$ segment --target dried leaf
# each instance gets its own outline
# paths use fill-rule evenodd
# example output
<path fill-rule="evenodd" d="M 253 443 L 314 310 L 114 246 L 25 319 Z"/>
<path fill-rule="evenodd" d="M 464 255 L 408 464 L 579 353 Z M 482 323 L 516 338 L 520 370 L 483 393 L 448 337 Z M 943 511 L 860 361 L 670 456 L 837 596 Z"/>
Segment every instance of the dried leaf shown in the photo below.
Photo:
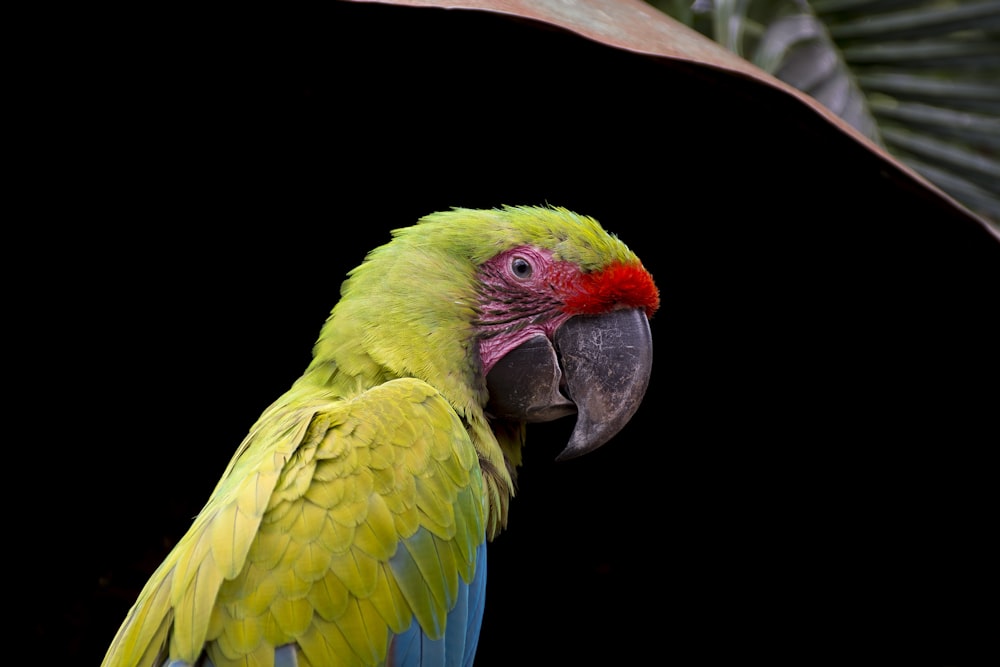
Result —
<path fill-rule="evenodd" d="M 537 21 L 564 29 L 609 46 L 657 57 L 675 59 L 710 68 L 727 70 L 781 91 L 807 105 L 850 139 L 859 143 L 913 182 L 913 185 L 939 197 L 974 219 L 1000 239 L 1000 232 L 920 173 L 895 157 L 832 110 L 812 97 L 773 76 L 690 28 L 680 23 L 641 0 L 581 0 L 571 3 L 554 0 L 379 0 L 386 4 L 493 12 Z M 815 93 L 831 103 L 842 105 L 848 118 L 857 117 L 851 110 L 859 106 L 851 98 L 850 91 L 818 89 Z M 977 17 L 967 12 L 956 12 L 955 21 L 971 21 Z M 898 27 L 902 31 L 919 30 L 921 26 L 910 23 Z M 372 0 L 353 0 L 367 3 Z"/>

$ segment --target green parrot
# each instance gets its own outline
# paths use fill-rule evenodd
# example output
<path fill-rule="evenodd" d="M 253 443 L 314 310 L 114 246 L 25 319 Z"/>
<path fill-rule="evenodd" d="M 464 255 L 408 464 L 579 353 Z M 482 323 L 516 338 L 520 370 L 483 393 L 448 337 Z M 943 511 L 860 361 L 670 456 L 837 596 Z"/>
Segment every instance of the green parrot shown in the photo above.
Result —
<path fill-rule="evenodd" d="M 316 343 L 311 364 L 287 392 L 266 409 L 243 440 L 203 509 L 145 586 L 107 651 L 103 666 L 181 666 L 472 665 L 484 609 L 487 545 L 505 526 L 528 424 L 576 415 L 576 424 L 559 459 L 578 456 L 605 444 L 635 414 L 647 387 L 653 359 L 649 320 L 660 304 L 653 278 L 630 249 L 593 219 L 558 207 L 505 207 L 491 210 L 456 209 L 434 213 L 401 230 L 350 273 Z"/>

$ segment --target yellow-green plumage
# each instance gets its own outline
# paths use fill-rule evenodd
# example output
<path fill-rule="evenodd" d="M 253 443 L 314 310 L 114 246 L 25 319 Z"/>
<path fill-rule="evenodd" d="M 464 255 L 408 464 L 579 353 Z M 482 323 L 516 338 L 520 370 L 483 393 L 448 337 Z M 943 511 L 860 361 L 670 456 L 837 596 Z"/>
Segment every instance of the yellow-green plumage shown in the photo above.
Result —
<path fill-rule="evenodd" d="M 171 660 L 194 664 L 205 654 L 215 667 L 273 665 L 278 647 L 290 648 L 298 665 L 383 665 L 417 636 L 428 656 L 446 643 L 453 659 L 469 665 L 478 634 L 485 563 L 484 543 L 504 527 L 525 434 L 524 422 L 491 419 L 486 413 L 487 390 L 476 331 L 483 296 L 476 278 L 479 265 L 501 252 L 523 245 L 545 249 L 554 261 L 572 263 L 582 273 L 624 264 L 642 267 L 628 248 L 591 219 L 560 209 L 526 207 L 484 211 L 457 210 L 430 215 L 413 227 L 393 231 L 394 241 L 375 250 L 350 274 L 316 344 L 312 363 L 291 389 L 266 410 L 242 442 L 202 511 L 144 588 L 107 652 L 104 667 L 152 667 Z M 445 622 L 457 612 L 468 626 Z"/>
<path fill-rule="evenodd" d="M 124 643 L 112 647 L 115 665 L 153 665 L 157 646 L 172 621 L 170 654 L 193 663 L 206 643 L 214 665 L 267 664 L 275 646 L 299 641 L 304 659 L 315 665 L 333 664 L 332 652 L 348 650 L 356 662 L 344 661 L 342 652 L 336 664 L 376 664 L 385 659 L 388 631 L 400 632 L 410 624 L 415 608 L 422 627 L 440 630 L 459 579 L 471 580 L 474 553 L 485 527 L 482 477 L 467 429 L 435 389 L 416 379 L 400 379 L 381 385 L 348 401 L 312 401 L 300 407 L 274 404 L 238 452 L 212 498 L 193 526 L 142 594 L 136 609 L 153 609 L 143 599 L 168 593 L 170 605 L 157 605 L 158 614 L 130 619 L 141 631 L 118 637 Z M 389 560 L 395 555 L 416 565 L 416 571 L 401 580 Z M 427 584 L 443 576 L 449 584 L 442 592 Z M 451 508 L 456 502 L 477 511 L 458 515 Z"/>

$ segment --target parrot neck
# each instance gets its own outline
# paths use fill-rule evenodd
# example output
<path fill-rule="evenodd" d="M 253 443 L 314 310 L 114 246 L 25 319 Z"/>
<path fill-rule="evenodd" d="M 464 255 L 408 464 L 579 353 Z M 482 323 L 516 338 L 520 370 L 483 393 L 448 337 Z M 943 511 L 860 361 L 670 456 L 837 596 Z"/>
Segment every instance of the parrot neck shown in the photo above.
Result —
<path fill-rule="evenodd" d="M 479 461 L 484 483 L 484 500 L 486 511 L 486 538 L 492 540 L 506 527 L 510 500 L 513 496 L 515 489 L 516 469 L 520 462 L 520 455 L 524 432 L 523 425 L 509 425 L 501 422 L 499 429 L 488 424 L 480 409 L 481 418 L 469 424 L 469 431 L 474 446 L 479 454 Z"/>

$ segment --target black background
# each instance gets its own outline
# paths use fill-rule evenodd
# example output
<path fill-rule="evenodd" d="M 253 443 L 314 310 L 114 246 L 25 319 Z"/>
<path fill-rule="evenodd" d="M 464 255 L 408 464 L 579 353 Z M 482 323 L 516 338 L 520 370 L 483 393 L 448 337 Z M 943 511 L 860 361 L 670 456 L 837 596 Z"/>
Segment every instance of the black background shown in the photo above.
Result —
<path fill-rule="evenodd" d="M 647 399 L 631 423 L 605 448 L 581 460 L 553 464 L 572 422 L 533 427 L 508 530 L 491 547 L 487 609 L 477 665 L 607 660 L 609 664 L 916 654 L 939 663 L 975 656 L 995 626 L 982 608 L 995 606 L 995 449 L 998 442 L 997 335 L 1000 244 L 969 218 L 923 191 L 791 99 L 732 76 L 608 48 L 571 34 L 494 14 L 339 3 L 325 13 L 272 22 L 267 14 L 205 23 L 198 16 L 131 19 L 126 28 L 84 35 L 44 84 L 55 99 L 42 118 L 53 141 L 40 159 L 52 180 L 27 227 L 38 235 L 17 295 L 33 308 L 20 329 L 41 346 L 26 399 L 39 416 L 18 412 L 28 435 L 9 453 L 32 550 L 22 556 L 27 646 L 43 647 L 45 656 L 96 665 L 143 583 L 199 510 L 250 424 L 299 375 L 346 272 L 395 228 L 447 207 L 550 203 L 595 216 L 636 251 L 657 280 L 664 304 L 652 323 L 656 359 Z"/>

